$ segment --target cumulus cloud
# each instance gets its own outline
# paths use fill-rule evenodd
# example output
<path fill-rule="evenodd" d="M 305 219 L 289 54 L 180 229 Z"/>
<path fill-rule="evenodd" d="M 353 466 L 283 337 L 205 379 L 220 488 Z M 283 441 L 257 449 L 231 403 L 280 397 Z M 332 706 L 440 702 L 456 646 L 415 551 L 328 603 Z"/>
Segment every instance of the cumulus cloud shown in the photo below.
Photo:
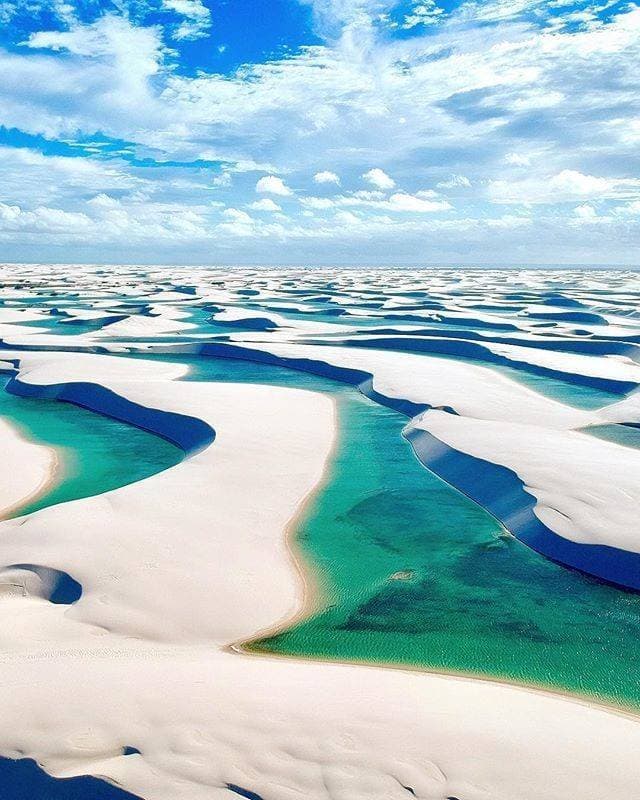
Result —
<path fill-rule="evenodd" d="M 125 139 L 136 139 L 135 129 L 141 126 L 150 131 L 171 123 L 173 115 L 164 110 L 151 80 L 163 71 L 164 52 L 160 31 L 156 26 L 142 27 L 121 16 L 107 14 L 91 24 L 74 23 L 66 30 L 42 31 L 31 34 L 23 44 L 28 50 L 51 51 L 47 56 L 41 53 L 22 55 L 0 52 L 0 70 L 4 76 L 0 96 L 3 125 L 50 138 L 93 136 L 98 131 Z M 65 55 L 64 59 L 54 55 L 61 52 Z M 151 134 L 148 145 L 157 134 Z"/>
<path fill-rule="evenodd" d="M 508 153 L 505 157 L 505 163 L 515 166 L 522 167 L 531 165 L 531 160 L 529 156 L 525 154 L 517 153 Z"/>
<path fill-rule="evenodd" d="M 373 168 L 363 174 L 362 178 L 379 189 L 384 190 L 388 190 L 394 188 L 396 182 L 380 168 Z"/>
<path fill-rule="evenodd" d="M 575 170 L 564 170 L 551 178 L 550 186 L 564 195 L 570 195 L 584 197 L 606 197 L 633 192 L 637 192 L 640 187 L 640 179 L 626 178 L 605 178 L 581 173 Z"/>
<path fill-rule="evenodd" d="M 79 208 L 78 198 L 90 193 L 117 191 L 126 192 L 142 190 L 148 186 L 146 179 L 131 174 L 124 163 L 118 160 L 102 161 L 97 159 L 57 156 L 46 156 L 35 150 L 27 148 L 0 147 L 0 181 L 5 199 L 10 197 L 21 206 L 53 205 L 63 202 L 72 202 Z"/>
<path fill-rule="evenodd" d="M 640 200 L 635 200 L 618 209 L 622 214 L 640 215 Z"/>
<path fill-rule="evenodd" d="M 253 218 L 248 214 L 242 210 L 230 207 L 223 210 L 223 216 L 235 222 L 250 224 L 253 222 Z"/>
<path fill-rule="evenodd" d="M 287 186 L 281 178 L 271 175 L 267 176 L 264 176 L 257 181 L 255 188 L 256 192 L 261 193 L 266 193 L 284 197 L 293 195 L 293 191 Z"/>
<path fill-rule="evenodd" d="M 352 226 L 360 224 L 361 220 L 357 215 L 350 211 L 344 210 L 340 210 L 334 215 L 334 219 L 337 223 L 341 225 Z"/>
<path fill-rule="evenodd" d="M 232 184 L 232 175 L 228 172 L 223 172 L 213 177 L 211 182 L 213 186 L 218 187 L 225 188 L 229 188 Z"/>
<path fill-rule="evenodd" d="M 414 4 L 410 13 L 405 16 L 402 27 L 406 29 L 410 29 L 420 25 L 431 25 L 436 24 L 444 13 L 444 10 L 438 6 L 434 0 L 420 0 Z"/>
<path fill-rule="evenodd" d="M 92 222 L 90 218 L 84 214 L 75 212 L 69 212 L 59 209 L 47 207 L 39 207 L 33 210 L 24 210 L 19 206 L 0 203 L 0 226 L 2 230 L 14 230 L 25 229 L 36 234 L 44 232 L 49 233 L 63 232 L 64 233 L 85 231 L 91 226 Z"/>
<path fill-rule="evenodd" d="M 319 171 L 314 176 L 314 181 L 319 184 L 323 184 L 332 183 L 338 185 L 340 184 L 340 180 L 339 176 L 335 173 L 330 171 Z"/>
<path fill-rule="evenodd" d="M 126 87 L 130 88 L 131 83 L 145 79 L 158 72 L 160 66 L 162 49 L 158 29 L 151 27 L 141 27 L 133 25 L 128 19 L 112 14 L 107 14 L 92 24 L 73 24 L 68 30 L 58 31 L 42 31 L 31 34 L 25 44 L 28 48 L 46 49 L 56 51 L 66 51 L 75 55 L 92 59 L 103 57 L 111 59 L 113 64 L 122 69 L 127 71 L 129 80 Z"/>
<path fill-rule="evenodd" d="M 282 210 L 280 205 L 279 205 L 270 198 L 263 198 L 250 204 L 249 207 L 253 210 L 259 211 L 274 212 L 278 212 Z"/>
<path fill-rule="evenodd" d="M 592 205 L 587 204 L 583 204 L 574 208 L 574 214 L 578 219 L 586 221 L 592 221 L 597 217 L 597 213 L 595 209 Z"/>

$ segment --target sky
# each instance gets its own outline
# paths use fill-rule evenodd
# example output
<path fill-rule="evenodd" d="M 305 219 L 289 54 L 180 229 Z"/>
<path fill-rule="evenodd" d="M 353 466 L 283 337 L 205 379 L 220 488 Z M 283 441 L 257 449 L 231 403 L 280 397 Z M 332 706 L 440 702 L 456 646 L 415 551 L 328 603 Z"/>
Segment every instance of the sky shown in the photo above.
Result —
<path fill-rule="evenodd" d="M 640 6 L 605 0 L 179 0 L 0 0 L 0 260 L 21 262 L 334 265 L 520 264 L 638 265 L 640 246 Z"/>

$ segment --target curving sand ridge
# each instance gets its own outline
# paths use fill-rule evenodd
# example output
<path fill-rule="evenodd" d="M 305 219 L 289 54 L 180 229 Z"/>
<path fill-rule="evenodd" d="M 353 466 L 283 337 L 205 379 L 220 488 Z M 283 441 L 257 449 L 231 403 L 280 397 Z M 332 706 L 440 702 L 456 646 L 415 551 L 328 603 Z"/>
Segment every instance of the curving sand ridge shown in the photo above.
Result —
<path fill-rule="evenodd" d="M 640 727 L 635 718 L 559 697 L 484 682 L 374 668 L 271 659 L 229 652 L 227 646 L 291 616 L 300 608 L 302 583 L 286 548 L 284 529 L 304 498 L 320 480 L 335 434 L 331 399 L 315 393 L 261 386 L 175 382 L 181 369 L 98 355 L 15 354 L 22 359 L 20 380 L 40 389 L 65 382 L 99 383 L 132 403 L 199 418 L 216 429 L 215 442 L 172 469 L 105 495 L 48 508 L 25 519 L 3 522 L 0 533 L 0 565 L 35 564 L 67 572 L 82 585 L 82 596 L 74 606 L 54 605 L 39 595 L 7 597 L 0 605 L 2 659 L 0 754 L 33 756 L 55 775 L 89 773 L 106 776 L 148 800 L 233 798 L 229 785 L 259 794 L 265 800 L 393 800 L 403 798 L 482 800 L 601 800 L 605 796 L 631 797 L 640 778 Z M 141 752 L 123 756 L 125 746 Z"/>
<path fill-rule="evenodd" d="M 253 358 L 315 371 L 314 365 L 325 366 L 324 374 L 333 375 L 337 368 L 362 373 L 361 380 L 373 377 L 372 389 L 378 394 L 397 403 L 408 402 L 417 408 L 436 407 L 449 407 L 462 416 L 544 425 L 558 430 L 588 425 L 594 421 L 593 413 L 571 407 L 548 398 L 496 373 L 488 367 L 430 356 L 379 350 L 356 349 L 297 343 L 239 341 L 233 344 L 205 345 L 202 351 L 216 355 Z"/>

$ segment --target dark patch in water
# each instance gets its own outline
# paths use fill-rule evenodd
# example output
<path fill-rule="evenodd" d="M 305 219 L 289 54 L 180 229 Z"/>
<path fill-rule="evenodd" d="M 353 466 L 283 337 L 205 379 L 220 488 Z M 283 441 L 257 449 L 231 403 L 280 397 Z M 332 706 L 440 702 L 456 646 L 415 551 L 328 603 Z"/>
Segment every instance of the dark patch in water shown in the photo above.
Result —
<path fill-rule="evenodd" d="M 425 579 L 411 584 L 394 582 L 386 585 L 376 594 L 357 607 L 337 629 L 344 631 L 372 631 L 420 636 L 428 632 L 435 632 L 479 636 L 490 633 L 495 637 L 496 633 L 508 639 L 521 637 L 542 644 L 552 644 L 556 640 L 534 622 L 524 621 L 517 615 L 513 615 L 506 600 L 502 616 L 498 618 L 492 610 L 487 611 L 481 593 L 476 598 L 473 593 L 453 595 L 435 580 Z"/>

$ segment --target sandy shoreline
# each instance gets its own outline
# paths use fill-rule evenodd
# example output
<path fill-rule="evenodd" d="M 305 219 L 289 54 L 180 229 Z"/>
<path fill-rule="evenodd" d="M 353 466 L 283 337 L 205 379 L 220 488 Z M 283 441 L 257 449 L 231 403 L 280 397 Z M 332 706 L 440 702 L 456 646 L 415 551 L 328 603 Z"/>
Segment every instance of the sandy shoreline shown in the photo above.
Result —
<path fill-rule="evenodd" d="M 57 483 L 60 477 L 61 461 L 55 449 L 32 441 L 24 435 L 20 428 L 4 417 L 0 416 L 0 424 L 12 430 L 8 438 L 6 433 L 2 436 L 3 444 L 9 451 L 5 452 L 0 474 L 1 481 L 5 490 L 17 470 L 23 477 L 27 471 L 24 488 L 11 487 L 8 497 L 4 497 L 0 503 L 0 521 L 9 519 L 23 508 L 43 495 Z M 41 460 L 33 457 L 37 450 L 42 456 Z M 15 441 L 13 447 L 7 444 L 7 439 Z M 31 468 L 31 474 L 27 473 Z M 19 492 L 20 496 L 14 496 Z"/>
<path fill-rule="evenodd" d="M 331 472 L 334 458 L 338 448 L 340 432 L 338 423 L 338 400 L 327 395 L 331 401 L 333 409 L 333 433 L 331 449 L 325 463 L 321 479 L 302 500 L 284 529 L 284 539 L 293 567 L 299 578 L 301 588 L 298 607 L 293 613 L 262 630 L 256 632 L 247 639 L 228 645 L 228 649 L 234 652 L 249 654 L 253 652 L 250 648 L 252 643 L 264 638 L 274 636 L 303 621 L 321 610 L 323 602 L 327 594 L 321 571 L 314 568 L 313 562 L 305 556 L 298 542 L 299 527 L 311 507 L 331 478 Z"/>

